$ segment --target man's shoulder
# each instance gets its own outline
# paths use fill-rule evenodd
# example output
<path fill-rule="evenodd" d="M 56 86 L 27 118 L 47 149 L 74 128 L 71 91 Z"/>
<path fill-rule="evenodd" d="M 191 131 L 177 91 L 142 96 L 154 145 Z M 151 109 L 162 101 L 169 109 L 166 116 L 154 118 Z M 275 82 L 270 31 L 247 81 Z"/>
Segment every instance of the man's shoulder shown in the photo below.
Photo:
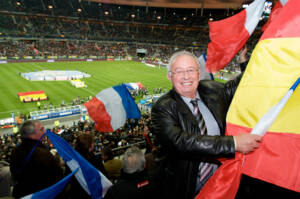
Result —
<path fill-rule="evenodd" d="M 201 89 L 219 89 L 224 87 L 224 84 L 213 80 L 202 80 L 199 82 L 198 89 L 198 90 Z"/>
<path fill-rule="evenodd" d="M 176 100 L 176 93 L 173 89 L 169 91 L 163 95 L 155 102 L 154 107 L 157 106 L 167 106 L 171 104 L 169 103 L 174 103 Z"/>

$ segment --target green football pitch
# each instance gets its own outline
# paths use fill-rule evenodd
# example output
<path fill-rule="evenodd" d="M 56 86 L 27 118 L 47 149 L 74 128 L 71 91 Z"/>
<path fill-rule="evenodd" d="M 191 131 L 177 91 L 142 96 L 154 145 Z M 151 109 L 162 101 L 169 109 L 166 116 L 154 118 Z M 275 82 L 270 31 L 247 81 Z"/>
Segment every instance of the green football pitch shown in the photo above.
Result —
<path fill-rule="evenodd" d="M 108 88 L 123 83 L 140 82 L 147 87 L 150 93 L 152 93 L 153 89 L 161 87 L 163 88 L 170 89 L 171 85 L 169 81 L 166 77 L 166 68 L 155 68 L 147 66 L 143 63 L 132 61 L 105 61 L 83 62 L 75 62 L 56 62 L 52 63 L 40 62 L 9 63 L 0 65 L 0 118 L 5 118 L 10 117 L 13 111 L 15 114 L 26 113 L 37 110 L 37 102 L 22 103 L 18 98 L 17 93 L 22 92 L 36 91 L 43 90 L 50 99 L 47 101 L 41 101 L 41 107 L 43 107 L 45 103 L 49 104 L 50 102 L 54 105 L 59 106 L 64 99 L 66 104 L 71 104 L 72 100 L 78 96 L 83 97 L 94 96 L 103 89 Z M 28 72 L 42 71 L 45 70 L 76 70 L 93 75 L 89 78 L 82 79 L 88 87 L 85 88 L 76 88 L 68 81 L 28 81 L 18 74 Z"/>

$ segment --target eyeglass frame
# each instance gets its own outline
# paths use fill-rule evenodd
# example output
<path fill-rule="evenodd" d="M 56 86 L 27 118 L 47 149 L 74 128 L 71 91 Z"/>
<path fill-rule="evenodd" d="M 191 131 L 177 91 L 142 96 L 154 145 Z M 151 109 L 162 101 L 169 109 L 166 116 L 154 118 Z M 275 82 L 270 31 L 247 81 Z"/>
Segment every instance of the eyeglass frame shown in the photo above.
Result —
<path fill-rule="evenodd" d="M 188 75 L 191 75 L 195 73 L 196 72 L 200 72 L 200 68 L 197 68 L 197 69 L 193 67 L 189 68 L 187 70 L 183 70 L 181 72 L 181 70 L 176 72 L 175 70 L 175 72 L 169 71 L 168 73 L 171 75 L 184 76 L 186 72 Z"/>

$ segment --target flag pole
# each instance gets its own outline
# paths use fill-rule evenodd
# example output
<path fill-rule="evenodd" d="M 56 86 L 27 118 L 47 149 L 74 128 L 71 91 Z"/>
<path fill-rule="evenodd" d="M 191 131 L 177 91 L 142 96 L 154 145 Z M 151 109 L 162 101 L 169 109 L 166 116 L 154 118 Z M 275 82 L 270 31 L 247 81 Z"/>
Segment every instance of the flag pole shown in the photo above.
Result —
<path fill-rule="evenodd" d="M 299 77 L 292 86 L 286 94 L 280 101 L 280 102 L 275 105 L 269 109 L 267 113 L 264 114 L 253 129 L 252 128 L 251 134 L 255 134 L 263 136 L 271 126 L 276 119 L 279 114 L 299 84 L 300 82 L 300 77 Z"/>

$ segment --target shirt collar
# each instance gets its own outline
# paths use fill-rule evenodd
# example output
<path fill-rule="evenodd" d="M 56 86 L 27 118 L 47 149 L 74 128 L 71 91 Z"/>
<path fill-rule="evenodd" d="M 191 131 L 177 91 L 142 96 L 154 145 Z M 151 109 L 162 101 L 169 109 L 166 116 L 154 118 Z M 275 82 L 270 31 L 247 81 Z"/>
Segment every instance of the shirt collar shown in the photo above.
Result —
<path fill-rule="evenodd" d="M 200 101 L 201 101 L 201 99 L 198 92 L 197 91 L 196 96 L 195 98 L 191 98 L 185 97 L 180 95 L 182 99 L 183 99 L 186 104 L 189 104 L 192 99 L 196 99 Z"/>

